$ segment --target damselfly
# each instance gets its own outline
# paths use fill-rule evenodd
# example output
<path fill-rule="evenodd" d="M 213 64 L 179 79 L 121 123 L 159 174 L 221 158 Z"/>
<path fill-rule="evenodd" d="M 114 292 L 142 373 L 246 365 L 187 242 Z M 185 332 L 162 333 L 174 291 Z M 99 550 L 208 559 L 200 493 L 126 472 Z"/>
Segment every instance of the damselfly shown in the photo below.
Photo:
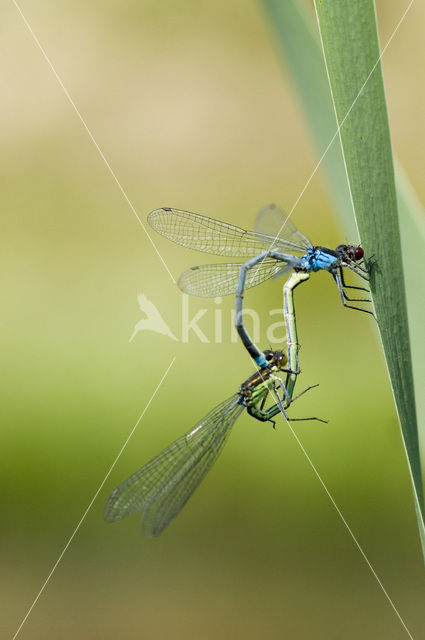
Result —
<path fill-rule="evenodd" d="M 313 245 L 276 206 L 270 205 L 262 210 L 258 216 L 257 231 L 251 231 L 207 217 L 181 210 L 169 208 L 162 208 L 152 211 L 148 216 L 148 222 L 157 232 L 176 243 L 185 247 L 221 256 L 250 258 L 244 263 L 223 263 L 195 266 L 184 272 L 179 279 L 178 284 L 181 290 L 189 294 L 204 297 L 213 297 L 236 293 L 235 316 L 235 325 L 243 343 L 259 367 L 267 367 L 263 354 L 252 341 L 243 324 L 242 303 L 245 289 L 255 286 L 270 278 L 283 276 L 292 270 L 296 273 L 305 275 L 304 280 L 308 279 L 311 273 L 321 270 L 329 270 L 336 283 L 344 306 L 369 313 L 373 312 L 347 303 L 351 302 L 369 302 L 369 300 L 348 297 L 345 289 L 368 290 L 362 287 L 350 286 L 345 283 L 343 269 L 347 267 L 365 280 L 369 280 L 369 272 L 362 262 L 364 252 L 362 247 L 343 244 L 337 246 L 335 250 Z M 286 288 L 287 298 L 292 295 L 293 287 L 300 283 L 300 278 L 294 278 Z M 265 233 L 273 224 L 277 229 L 276 234 Z"/>
<path fill-rule="evenodd" d="M 236 393 L 213 409 L 188 433 L 168 446 L 165 450 L 133 474 L 116 488 L 106 502 L 104 510 L 105 521 L 116 521 L 138 512 L 142 512 L 142 533 L 147 536 L 158 536 L 170 522 L 180 511 L 205 476 L 220 453 L 233 425 L 245 408 L 251 416 L 261 421 L 271 421 L 281 410 L 286 417 L 285 410 L 293 400 L 279 376 L 280 371 L 289 373 L 285 367 L 287 359 L 283 352 L 266 350 L 264 356 L 268 366 L 256 372 L 244 382 Z M 270 394 L 274 395 L 277 402 L 266 409 L 266 402 Z M 278 394 L 282 389 L 282 399 Z"/>

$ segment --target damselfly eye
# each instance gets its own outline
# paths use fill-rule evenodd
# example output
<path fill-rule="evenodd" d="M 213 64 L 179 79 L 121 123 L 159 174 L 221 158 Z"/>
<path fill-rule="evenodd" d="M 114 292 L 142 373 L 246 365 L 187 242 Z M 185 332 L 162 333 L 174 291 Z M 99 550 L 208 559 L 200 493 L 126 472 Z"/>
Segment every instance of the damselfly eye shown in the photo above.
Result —
<path fill-rule="evenodd" d="M 356 247 L 354 250 L 354 256 L 356 261 L 357 261 L 363 258 L 364 254 L 364 251 L 362 247 Z"/>

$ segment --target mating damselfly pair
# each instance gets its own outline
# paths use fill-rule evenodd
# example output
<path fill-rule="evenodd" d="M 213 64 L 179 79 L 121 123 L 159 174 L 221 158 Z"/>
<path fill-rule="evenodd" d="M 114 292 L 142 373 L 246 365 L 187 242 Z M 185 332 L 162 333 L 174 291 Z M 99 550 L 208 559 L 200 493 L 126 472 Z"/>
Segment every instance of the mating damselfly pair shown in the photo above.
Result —
<path fill-rule="evenodd" d="M 295 399 L 294 394 L 295 383 L 300 371 L 298 356 L 298 343 L 293 295 L 295 288 L 313 273 L 322 270 L 329 271 L 336 283 L 344 306 L 372 313 L 368 310 L 348 304 L 352 302 L 369 302 L 367 299 L 349 298 L 345 289 L 368 290 L 362 287 L 346 285 L 343 268 L 347 267 L 365 280 L 369 279 L 368 268 L 362 263 L 364 254 L 360 246 L 340 245 L 334 250 L 313 244 L 272 204 L 257 215 L 257 231 L 250 231 L 200 215 L 176 209 L 166 208 L 157 209 L 149 214 L 148 221 L 157 232 L 180 245 L 219 256 L 249 258 L 243 263 L 218 263 L 193 267 L 184 272 L 177 282 L 182 291 L 196 296 L 211 297 L 232 294 L 236 295 L 235 312 L 235 325 L 243 343 L 260 370 L 241 384 L 238 392 L 212 410 L 194 428 L 133 474 L 113 491 L 105 506 L 104 516 L 107 521 L 115 521 L 139 511 L 143 514 L 143 531 L 145 535 L 158 535 L 179 512 L 209 470 L 219 454 L 234 423 L 245 407 L 250 415 L 262 421 L 271 421 L 280 412 L 289 420 L 286 410 Z M 293 271 L 284 286 L 284 314 L 286 327 L 287 355 L 282 352 L 262 351 L 253 343 L 243 323 L 243 303 L 244 290 L 272 278 L 286 275 Z M 269 395 L 274 395 L 275 404 L 268 408 L 264 408 Z M 285 383 L 279 376 L 286 373 Z"/>

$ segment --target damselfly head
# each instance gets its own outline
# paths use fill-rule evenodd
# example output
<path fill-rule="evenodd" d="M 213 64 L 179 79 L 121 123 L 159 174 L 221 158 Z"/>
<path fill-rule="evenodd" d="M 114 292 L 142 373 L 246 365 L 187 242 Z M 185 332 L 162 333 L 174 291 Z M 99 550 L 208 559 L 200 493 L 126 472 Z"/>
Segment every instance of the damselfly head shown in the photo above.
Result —
<path fill-rule="evenodd" d="M 263 352 L 269 366 L 275 366 L 279 369 L 283 368 L 287 362 L 287 357 L 285 353 L 281 351 L 273 351 L 268 349 Z"/>
<path fill-rule="evenodd" d="M 362 259 L 364 255 L 364 251 L 361 246 L 345 245 L 339 245 L 336 249 L 337 252 L 344 261 L 350 261 L 348 262 L 358 261 Z"/>

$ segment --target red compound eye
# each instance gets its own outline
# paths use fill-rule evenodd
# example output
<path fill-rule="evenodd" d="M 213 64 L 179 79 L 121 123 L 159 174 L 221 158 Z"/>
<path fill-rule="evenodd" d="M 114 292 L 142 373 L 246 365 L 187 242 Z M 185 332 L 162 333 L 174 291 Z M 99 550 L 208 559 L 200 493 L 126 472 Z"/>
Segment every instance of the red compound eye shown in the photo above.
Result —
<path fill-rule="evenodd" d="M 362 247 L 356 247 L 354 251 L 355 260 L 357 261 L 363 258 L 364 254 L 364 251 Z"/>

